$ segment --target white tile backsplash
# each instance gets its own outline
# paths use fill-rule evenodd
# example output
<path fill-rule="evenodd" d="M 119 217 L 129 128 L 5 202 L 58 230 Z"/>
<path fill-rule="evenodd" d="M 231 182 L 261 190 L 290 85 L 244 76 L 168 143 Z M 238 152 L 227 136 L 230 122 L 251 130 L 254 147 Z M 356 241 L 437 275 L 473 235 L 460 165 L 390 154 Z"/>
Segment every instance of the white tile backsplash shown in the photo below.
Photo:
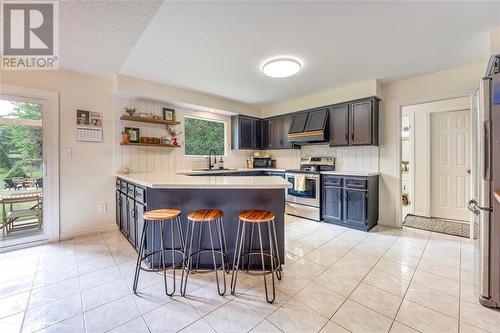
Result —
<path fill-rule="evenodd" d="M 180 135 L 180 148 L 133 147 L 120 145 L 121 135 L 120 133 L 124 126 L 140 128 L 140 136 L 155 136 L 159 137 L 165 134 L 164 126 L 123 121 L 119 119 L 126 106 L 136 107 L 138 112 L 154 113 L 161 116 L 163 107 L 173 107 L 167 104 L 153 101 L 116 97 L 115 110 L 115 170 L 119 171 L 126 166 L 132 172 L 147 172 L 163 174 L 183 170 L 189 170 L 195 168 L 205 168 L 207 164 L 206 158 L 185 157 L 183 144 L 184 140 L 183 134 Z M 379 154 L 378 147 L 330 147 L 326 145 L 313 145 L 305 146 L 300 149 L 282 150 L 272 150 L 268 151 L 277 162 L 277 168 L 288 169 L 298 168 L 301 156 L 336 156 L 336 170 L 363 171 L 378 172 Z M 183 121 L 185 115 L 193 115 L 213 119 L 223 120 L 227 122 L 226 135 L 228 139 L 224 161 L 225 166 L 231 168 L 244 168 L 248 157 L 252 155 L 254 151 L 244 150 L 230 150 L 231 130 L 230 116 L 192 110 L 176 107 L 177 120 L 182 123 L 177 127 L 183 132 Z"/>

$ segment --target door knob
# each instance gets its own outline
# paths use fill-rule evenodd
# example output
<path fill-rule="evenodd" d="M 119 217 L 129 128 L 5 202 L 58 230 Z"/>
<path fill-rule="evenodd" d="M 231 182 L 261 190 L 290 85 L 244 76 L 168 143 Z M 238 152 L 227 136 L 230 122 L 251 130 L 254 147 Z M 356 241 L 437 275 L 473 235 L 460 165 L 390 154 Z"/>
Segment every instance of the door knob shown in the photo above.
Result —
<path fill-rule="evenodd" d="M 469 174 L 471 174 L 471 169 L 468 169 L 467 172 Z"/>

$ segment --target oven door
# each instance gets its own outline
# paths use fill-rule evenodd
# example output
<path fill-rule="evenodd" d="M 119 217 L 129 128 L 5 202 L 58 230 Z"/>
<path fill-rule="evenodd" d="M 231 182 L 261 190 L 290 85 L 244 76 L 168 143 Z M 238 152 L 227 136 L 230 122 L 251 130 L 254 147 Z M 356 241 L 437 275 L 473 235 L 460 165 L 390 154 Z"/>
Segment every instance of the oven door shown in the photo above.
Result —
<path fill-rule="evenodd" d="M 288 173 L 286 176 L 286 180 L 292 184 L 292 188 L 287 189 L 286 197 L 286 201 L 289 202 L 317 207 L 319 207 L 320 203 L 320 176 L 315 174 L 316 175 L 302 174 L 297 174 Z M 304 191 L 299 191 L 294 188 L 295 178 L 297 176 L 305 176 L 306 185 Z"/>

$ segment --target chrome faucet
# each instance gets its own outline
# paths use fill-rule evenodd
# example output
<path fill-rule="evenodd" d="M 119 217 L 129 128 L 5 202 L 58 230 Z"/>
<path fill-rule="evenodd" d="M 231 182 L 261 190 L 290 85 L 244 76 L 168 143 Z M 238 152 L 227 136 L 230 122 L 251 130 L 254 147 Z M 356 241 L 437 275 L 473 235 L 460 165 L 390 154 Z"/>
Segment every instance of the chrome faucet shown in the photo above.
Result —
<path fill-rule="evenodd" d="M 210 171 L 213 167 L 214 168 L 216 161 L 217 163 L 216 156 L 216 151 L 214 149 L 210 149 L 208 157 L 208 168 Z M 211 157 L 213 152 L 214 159 L 213 164 Z"/>

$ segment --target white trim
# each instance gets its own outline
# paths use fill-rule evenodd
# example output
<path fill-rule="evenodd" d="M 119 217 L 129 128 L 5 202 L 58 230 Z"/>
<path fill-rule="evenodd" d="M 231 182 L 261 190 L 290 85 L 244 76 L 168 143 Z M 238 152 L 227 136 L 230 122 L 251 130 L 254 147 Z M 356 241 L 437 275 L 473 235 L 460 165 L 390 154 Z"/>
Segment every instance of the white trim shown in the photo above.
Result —
<path fill-rule="evenodd" d="M 83 229 L 79 231 L 67 233 L 61 233 L 60 238 L 61 241 L 71 239 L 78 237 L 94 234 L 99 233 L 115 230 L 119 230 L 117 225 L 113 223 L 108 225 L 90 228 Z"/>
<path fill-rule="evenodd" d="M 227 125 L 228 121 L 226 120 L 217 119 L 201 117 L 199 116 L 185 115 L 183 116 L 184 120 L 183 124 L 184 130 L 184 146 L 183 153 L 184 157 L 189 158 L 195 159 L 198 158 L 208 158 L 208 155 L 185 155 L 186 143 L 185 123 L 185 119 L 188 118 L 206 121 L 222 123 L 224 126 L 224 154 L 220 157 L 227 157 L 228 143 L 228 138 L 229 138 Z M 216 155 L 219 156 L 221 155 Z"/>
<path fill-rule="evenodd" d="M 47 166 L 47 175 L 48 185 L 44 187 L 44 236 L 47 241 L 55 241 L 59 240 L 60 221 L 59 200 L 59 93 L 51 91 L 42 90 L 10 85 L 2 85 L 0 89 L 0 98 L 11 99 L 16 97 L 36 103 L 41 104 L 43 109 L 43 122 L 44 126 L 43 145 L 51 149 L 44 149 L 44 154 L 43 159 Z"/>
<path fill-rule="evenodd" d="M 412 101 L 399 102 L 398 125 L 394 134 L 396 136 L 396 140 L 398 147 L 396 151 L 396 170 L 398 170 L 398 192 L 397 202 L 394 213 L 395 218 L 395 222 L 394 226 L 398 227 L 402 227 L 402 206 L 401 202 L 402 192 L 401 161 L 402 154 L 401 133 L 401 129 L 403 108 L 409 106 L 420 104 L 443 101 L 444 100 L 461 98 L 466 97 L 472 97 L 473 92 L 456 92 L 458 93 L 443 95 L 442 97 L 432 98 L 424 99 L 426 98 L 419 99 Z"/>

